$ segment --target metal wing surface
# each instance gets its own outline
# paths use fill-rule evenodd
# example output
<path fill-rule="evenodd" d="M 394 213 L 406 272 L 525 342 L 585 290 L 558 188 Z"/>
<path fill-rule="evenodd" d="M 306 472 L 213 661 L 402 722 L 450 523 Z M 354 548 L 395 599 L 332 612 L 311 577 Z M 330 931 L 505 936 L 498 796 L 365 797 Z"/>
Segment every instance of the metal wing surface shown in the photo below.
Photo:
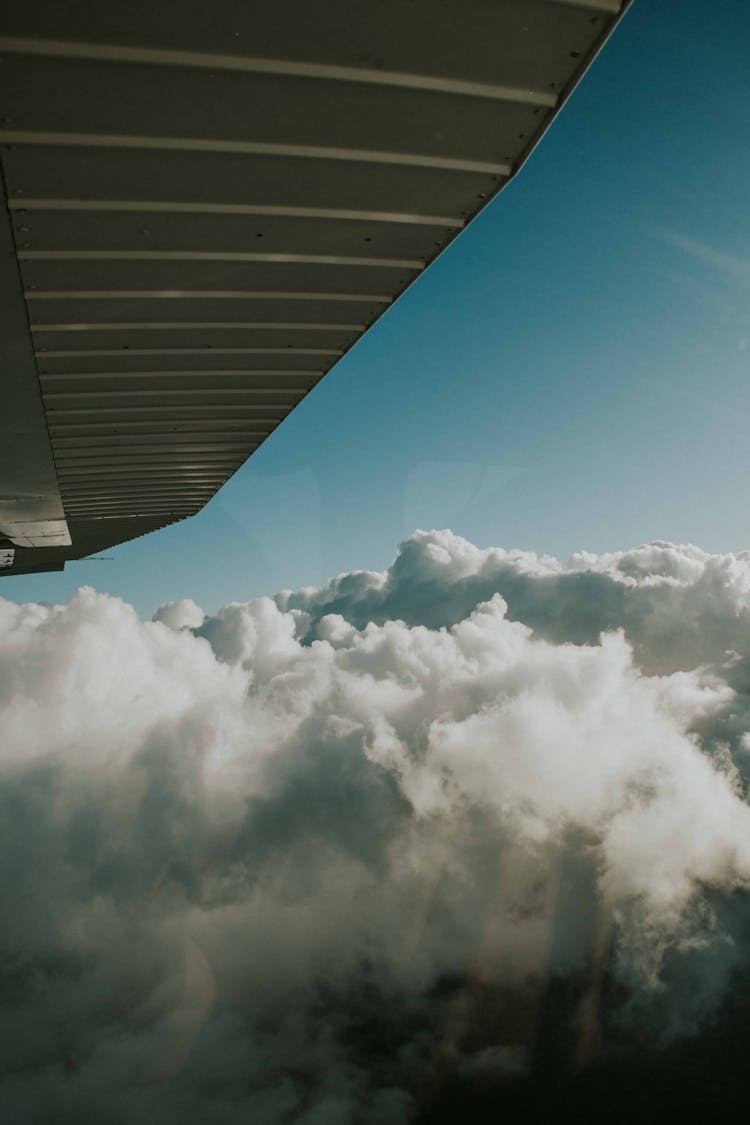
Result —
<path fill-rule="evenodd" d="M 332 367 L 518 170 L 628 5 L 617 0 L 294 0 L 148 1 L 7 0 L 0 21 L 0 151 L 4 199 L 0 214 L 0 298 L 4 315 L 0 346 L 0 574 L 47 570 L 196 514 Z"/>

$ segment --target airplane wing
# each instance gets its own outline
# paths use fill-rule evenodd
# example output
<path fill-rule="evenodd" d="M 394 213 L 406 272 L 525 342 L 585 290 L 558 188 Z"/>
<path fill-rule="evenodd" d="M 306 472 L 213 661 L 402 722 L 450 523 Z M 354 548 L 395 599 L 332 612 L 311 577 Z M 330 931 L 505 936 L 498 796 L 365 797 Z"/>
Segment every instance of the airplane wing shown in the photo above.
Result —
<path fill-rule="evenodd" d="M 212 4 L 190 0 L 6 0 L 0 20 L 0 154 L 3 198 L 0 210 L 0 298 L 4 317 L 0 342 L 0 574 L 47 570 L 196 514 L 345 353 L 517 172 L 627 7 L 627 0 L 514 0 L 219 0 Z"/>

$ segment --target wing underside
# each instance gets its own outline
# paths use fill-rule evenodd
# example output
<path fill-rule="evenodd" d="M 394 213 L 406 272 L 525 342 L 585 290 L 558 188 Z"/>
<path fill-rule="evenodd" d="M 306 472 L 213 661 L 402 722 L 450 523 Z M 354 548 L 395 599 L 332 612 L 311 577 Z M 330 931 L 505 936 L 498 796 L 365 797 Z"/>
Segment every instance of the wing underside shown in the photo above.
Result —
<path fill-rule="evenodd" d="M 52 568 L 197 513 L 303 398 L 518 170 L 624 11 L 620 0 L 392 0 L 199 4 L 192 0 L 20 4 L 12 0 L 0 20 L 2 207 L 0 291 L 4 313 L 0 394 L 0 574 Z"/>

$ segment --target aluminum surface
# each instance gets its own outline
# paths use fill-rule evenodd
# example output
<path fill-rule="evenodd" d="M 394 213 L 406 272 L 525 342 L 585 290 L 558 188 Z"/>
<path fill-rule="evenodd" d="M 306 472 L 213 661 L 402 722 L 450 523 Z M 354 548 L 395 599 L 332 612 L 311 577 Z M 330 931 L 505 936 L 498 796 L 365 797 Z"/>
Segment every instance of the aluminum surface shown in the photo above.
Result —
<path fill-rule="evenodd" d="M 5 193 L 0 224 L 3 382 L 0 386 L 0 540 L 4 574 L 51 568 L 198 512 L 300 401 L 519 169 L 628 5 L 612 0 L 333 0 L 278 0 L 272 5 L 238 0 L 117 3 L 7 0 L 0 18 L 0 156 Z"/>

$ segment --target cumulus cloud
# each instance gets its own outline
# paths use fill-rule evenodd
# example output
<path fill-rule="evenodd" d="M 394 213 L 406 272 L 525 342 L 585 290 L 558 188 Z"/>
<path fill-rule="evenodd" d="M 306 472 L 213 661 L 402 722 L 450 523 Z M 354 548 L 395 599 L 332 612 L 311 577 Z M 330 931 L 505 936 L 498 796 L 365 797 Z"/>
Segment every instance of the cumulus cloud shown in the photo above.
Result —
<path fill-rule="evenodd" d="M 3 1001 L 0 1034 L 10 1047 L 0 1085 L 4 1120 L 130 1122 L 394 1123 L 431 1119 L 450 1085 L 516 1087 L 545 1066 L 550 1041 L 571 1074 L 636 1036 L 659 1045 L 695 1034 L 715 1019 L 745 958 L 750 837 L 744 777 L 750 728 L 747 693 L 750 554 L 718 556 L 664 543 L 606 556 L 576 555 L 565 564 L 526 552 L 478 548 L 448 532 L 418 532 L 403 544 L 389 571 L 344 574 L 324 586 L 231 604 L 209 618 L 190 600 L 171 602 L 146 623 L 124 602 L 83 588 L 64 606 L 0 604 L 0 791 Z"/>
<path fill-rule="evenodd" d="M 197 628 L 201 626 L 205 618 L 203 610 L 191 599 L 182 599 L 177 601 L 165 603 L 158 608 L 154 616 L 154 620 L 162 623 L 173 629 L 190 628 Z"/>

